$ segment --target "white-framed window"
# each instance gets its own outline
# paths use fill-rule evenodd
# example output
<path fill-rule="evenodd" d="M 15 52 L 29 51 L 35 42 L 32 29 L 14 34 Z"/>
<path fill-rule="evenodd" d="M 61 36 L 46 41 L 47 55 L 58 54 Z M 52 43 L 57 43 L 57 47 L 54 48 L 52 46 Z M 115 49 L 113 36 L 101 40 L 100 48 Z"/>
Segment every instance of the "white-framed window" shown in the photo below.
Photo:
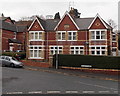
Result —
<path fill-rule="evenodd" d="M 32 58 L 35 59 L 43 59 L 43 58 L 44 51 L 43 53 L 44 48 L 43 50 L 44 46 L 38 45 L 30 45 L 29 48 L 29 58 L 32 59 Z"/>
<path fill-rule="evenodd" d="M 84 46 L 70 46 L 70 54 L 79 54 L 84 55 Z"/>
<path fill-rule="evenodd" d="M 50 55 L 58 54 L 62 54 L 63 52 L 63 46 L 50 46 Z"/>
<path fill-rule="evenodd" d="M 65 41 L 66 31 L 57 31 L 57 35 L 58 41 Z"/>
<path fill-rule="evenodd" d="M 91 45 L 90 48 L 90 54 L 93 55 L 106 55 L 107 50 L 107 46 L 105 45 Z"/>
<path fill-rule="evenodd" d="M 108 30 L 104 29 L 98 29 L 94 30 L 90 30 L 91 37 L 89 38 L 92 40 L 106 40 L 107 35 L 106 34 L 107 32 L 106 31 Z"/>
<path fill-rule="evenodd" d="M 112 34 L 112 42 L 116 42 L 116 35 L 114 34 Z"/>
<path fill-rule="evenodd" d="M 29 34 L 29 40 L 32 41 L 42 41 L 43 39 L 42 40 L 43 34 L 44 31 L 30 31 Z"/>
<path fill-rule="evenodd" d="M 71 41 L 76 41 L 77 39 L 77 31 L 67 31 L 68 33 L 68 40 Z"/>

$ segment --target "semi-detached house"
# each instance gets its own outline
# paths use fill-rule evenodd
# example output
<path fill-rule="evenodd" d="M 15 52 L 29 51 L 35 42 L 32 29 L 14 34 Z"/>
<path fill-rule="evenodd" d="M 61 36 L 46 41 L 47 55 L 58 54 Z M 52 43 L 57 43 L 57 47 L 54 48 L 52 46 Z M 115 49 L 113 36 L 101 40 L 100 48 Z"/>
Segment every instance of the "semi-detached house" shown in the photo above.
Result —
<path fill-rule="evenodd" d="M 94 17 L 90 18 L 87 18 L 75 17 L 73 13 L 72 15 L 71 13 L 66 11 L 64 15 L 61 19 L 48 19 L 44 20 L 39 18 L 40 17 L 36 17 L 30 26 L 26 35 L 27 39 L 27 57 L 28 59 L 41 60 L 50 60 L 53 56 L 55 54 L 71 54 L 90 55 L 111 55 L 112 49 L 112 27 L 105 22 L 98 14 Z M 117 47 L 115 47 L 113 48 L 116 48 L 116 53 L 117 55 L 118 51 Z M 117 46 L 117 42 L 116 43 L 115 41 L 116 45 Z"/>

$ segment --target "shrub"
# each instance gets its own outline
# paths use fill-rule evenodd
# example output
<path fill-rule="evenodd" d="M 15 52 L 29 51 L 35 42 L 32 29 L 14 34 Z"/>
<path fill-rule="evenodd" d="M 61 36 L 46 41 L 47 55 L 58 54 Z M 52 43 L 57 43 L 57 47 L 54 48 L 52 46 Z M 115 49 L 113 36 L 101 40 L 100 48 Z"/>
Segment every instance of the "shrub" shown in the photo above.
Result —
<path fill-rule="evenodd" d="M 26 53 L 24 52 L 3 52 L 2 55 L 9 56 L 16 57 L 16 54 L 18 54 L 20 58 L 21 59 L 25 59 L 26 57 Z"/>
<path fill-rule="evenodd" d="M 59 66 L 74 67 L 81 67 L 81 65 L 89 65 L 93 67 L 91 68 L 95 68 L 110 69 L 118 69 L 120 66 L 120 57 L 114 56 L 97 56 L 83 55 L 68 55 L 60 54 L 62 55 L 58 55 L 58 64 Z M 53 64 L 54 67 L 56 64 L 56 55 L 54 55 Z"/>

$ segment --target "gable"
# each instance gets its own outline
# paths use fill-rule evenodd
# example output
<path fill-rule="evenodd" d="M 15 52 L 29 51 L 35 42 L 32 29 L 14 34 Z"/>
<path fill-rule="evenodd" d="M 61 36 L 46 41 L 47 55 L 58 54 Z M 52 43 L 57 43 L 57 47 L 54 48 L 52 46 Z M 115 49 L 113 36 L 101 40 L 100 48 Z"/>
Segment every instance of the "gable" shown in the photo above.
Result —
<path fill-rule="evenodd" d="M 4 20 L 6 21 L 5 22 L 9 23 L 13 23 L 11 19 L 12 18 L 8 18 Z"/>
<path fill-rule="evenodd" d="M 106 29 L 105 25 L 103 24 L 99 17 L 98 16 L 91 26 L 90 29 Z"/>
<path fill-rule="evenodd" d="M 56 27 L 55 30 L 78 30 L 78 28 L 74 21 L 73 21 L 72 17 L 69 16 L 71 15 L 65 14 L 64 16 L 60 21 Z"/>
<path fill-rule="evenodd" d="M 37 19 L 34 21 L 33 22 L 30 27 L 29 31 L 42 31 L 43 29 L 40 25 Z"/>

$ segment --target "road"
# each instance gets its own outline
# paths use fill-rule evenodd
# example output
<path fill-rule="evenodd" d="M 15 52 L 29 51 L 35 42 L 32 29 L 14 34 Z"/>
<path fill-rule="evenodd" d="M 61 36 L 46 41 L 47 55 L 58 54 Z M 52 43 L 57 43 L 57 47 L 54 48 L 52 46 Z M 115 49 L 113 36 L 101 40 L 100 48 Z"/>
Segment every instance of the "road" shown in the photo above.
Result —
<path fill-rule="evenodd" d="M 3 91 L 2 89 L 4 95 L 5 94 L 39 94 L 37 93 L 42 94 L 40 93 L 44 94 L 57 93 L 66 94 L 70 93 L 81 94 L 117 94 L 118 92 L 118 83 L 117 81 L 109 80 L 104 80 L 96 78 L 84 77 L 85 75 L 85 74 L 88 75 L 87 73 L 83 73 L 84 75 L 84 76 L 77 76 L 64 74 L 59 74 L 55 72 L 40 71 L 34 70 L 30 70 L 26 68 L 23 69 L 19 68 L 15 68 L 3 67 L 2 70 L 3 78 L 2 76 L 2 81 L 3 87 L 2 85 Z M 81 74 L 82 75 L 82 72 Z"/>

